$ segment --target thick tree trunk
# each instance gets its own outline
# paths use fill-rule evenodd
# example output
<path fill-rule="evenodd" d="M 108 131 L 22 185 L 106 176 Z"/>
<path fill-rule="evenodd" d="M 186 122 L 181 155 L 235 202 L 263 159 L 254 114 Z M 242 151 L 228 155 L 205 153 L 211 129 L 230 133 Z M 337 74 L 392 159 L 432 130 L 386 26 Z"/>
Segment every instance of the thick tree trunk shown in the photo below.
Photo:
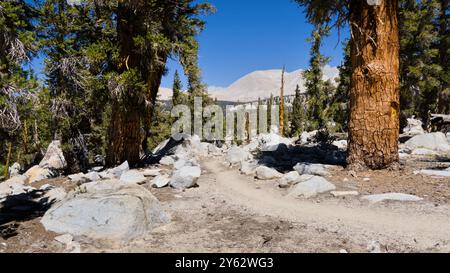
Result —
<path fill-rule="evenodd" d="M 352 31 L 351 52 L 353 69 L 350 96 L 349 149 L 348 154 L 348 163 L 350 169 L 380 169 L 388 167 L 399 160 L 398 149 L 399 123 L 399 50 L 398 21 L 398 0 L 382 0 L 379 5 L 370 5 L 365 1 L 351 1 L 350 14 L 350 22 Z"/>
<path fill-rule="evenodd" d="M 141 129 L 141 111 L 142 107 L 139 103 L 138 95 L 134 95 L 134 90 L 127 90 L 126 97 L 120 103 L 117 99 L 113 101 L 109 133 L 109 143 L 107 157 L 107 166 L 113 166 L 128 160 L 129 165 L 133 167 L 138 164 L 140 159 Z M 116 68 L 119 75 L 130 69 L 138 69 L 139 59 L 134 49 L 135 45 L 133 39 L 138 31 L 139 21 L 138 17 L 130 7 L 128 3 L 119 3 L 118 22 L 117 28 L 120 45 L 120 57 L 121 61 Z"/>
<path fill-rule="evenodd" d="M 144 152 L 148 152 L 148 139 L 151 133 L 151 124 L 153 119 L 153 115 L 158 93 L 162 78 L 164 74 L 165 68 L 164 66 L 159 66 L 161 67 L 156 68 L 149 72 L 147 83 L 147 88 L 148 90 L 146 96 L 147 101 L 150 105 L 146 110 L 146 115 L 144 119 L 144 131 L 145 135 L 142 141 L 142 149 Z M 162 62 L 166 64 L 167 57 L 164 57 Z M 162 52 L 158 55 L 165 55 Z"/>

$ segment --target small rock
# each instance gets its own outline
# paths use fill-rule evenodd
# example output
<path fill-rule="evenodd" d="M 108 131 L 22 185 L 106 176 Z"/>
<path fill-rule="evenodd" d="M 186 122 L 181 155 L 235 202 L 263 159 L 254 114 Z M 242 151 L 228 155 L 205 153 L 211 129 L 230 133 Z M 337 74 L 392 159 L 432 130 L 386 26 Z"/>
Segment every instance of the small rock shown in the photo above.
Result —
<path fill-rule="evenodd" d="M 201 171 L 200 167 L 196 166 L 185 166 L 178 170 L 175 170 L 171 179 L 170 180 L 170 186 L 177 189 L 182 189 L 182 190 L 193 187 L 195 186 L 198 179 L 201 175 Z"/>
<path fill-rule="evenodd" d="M 135 170 L 131 170 L 123 173 L 120 177 L 120 181 L 131 184 L 142 184 L 146 182 L 147 180 L 145 176 L 140 172 Z"/>
<path fill-rule="evenodd" d="M 366 200 L 373 204 L 389 200 L 390 201 L 400 201 L 413 202 L 422 201 L 423 199 L 413 195 L 411 195 L 400 193 L 388 193 L 384 194 L 380 194 L 365 196 L 361 199 Z"/>
<path fill-rule="evenodd" d="M 129 165 L 127 161 L 125 161 L 125 162 L 118 166 L 114 168 L 107 170 L 106 172 L 108 176 L 111 175 L 118 178 L 121 177 L 122 174 L 130 170 L 129 167 Z"/>
<path fill-rule="evenodd" d="M 342 249 L 338 252 L 341 254 L 346 254 L 349 252 L 347 250 L 343 249 Z"/>
<path fill-rule="evenodd" d="M 160 171 L 162 170 L 158 169 L 148 169 L 146 170 L 145 170 L 141 173 L 146 177 L 158 177 L 160 175 Z"/>
<path fill-rule="evenodd" d="M 326 168 L 324 165 L 320 164 L 316 164 L 298 163 L 294 168 L 300 175 L 307 174 L 311 175 L 324 176 L 329 176 L 330 174 L 326 169 Z"/>
<path fill-rule="evenodd" d="M 20 174 L 20 171 L 21 167 L 19 163 L 15 162 L 10 168 L 9 166 L 9 177 L 13 177 Z"/>
<path fill-rule="evenodd" d="M 279 184 L 281 188 L 284 188 L 289 187 L 298 183 L 301 182 L 301 178 L 300 174 L 296 171 L 293 171 L 286 174 L 280 179 Z"/>
<path fill-rule="evenodd" d="M 84 183 L 88 182 L 88 180 L 84 174 L 85 173 L 79 173 L 77 174 L 73 174 L 68 176 L 68 177 L 72 182 L 77 183 Z"/>
<path fill-rule="evenodd" d="M 244 161 L 240 163 L 242 164 L 241 165 L 240 170 L 241 174 L 249 176 L 255 176 L 256 174 L 256 169 L 258 166 L 256 162 L 250 161 L 252 162 Z"/>
<path fill-rule="evenodd" d="M 226 157 L 227 162 L 228 162 L 232 165 L 239 164 L 244 161 L 246 161 L 252 158 L 251 154 L 240 147 L 234 146 L 228 150 Z"/>
<path fill-rule="evenodd" d="M 274 169 L 264 166 L 258 166 L 260 167 L 256 168 L 256 175 L 258 179 L 263 180 L 270 180 L 278 178 L 281 178 L 283 175 Z"/>
<path fill-rule="evenodd" d="M 414 172 L 414 174 L 421 174 L 429 176 L 447 177 L 450 177 L 450 169 L 444 171 L 432 170 L 422 170 L 418 172 Z"/>
<path fill-rule="evenodd" d="M 372 180 L 369 178 L 364 178 L 363 180 L 364 182 L 368 182 Z"/>
<path fill-rule="evenodd" d="M 29 169 L 24 175 L 28 177 L 29 181 L 29 183 L 33 183 L 36 182 L 49 178 L 53 176 L 53 174 L 49 169 L 43 168 L 37 165 Z"/>
<path fill-rule="evenodd" d="M 173 165 L 175 161 L 174 161 L 173 157 L 169 156 L 166 156 L 162 158 L 159 163 L 160 164 L 164 166 L 171 166 Z"/>
<path fill-rule="evenodd" d="M 372 241 L 368 243 L 367 250 L 370 253 L 377 254 L 382 253 L 381 249 L 381 245 L 380 242 L 376 241 Z"/>
<path fill-rule="evenodd" d="M 152 183 L 152 187 L 157 188 L 161 188 L 165 187 L 169 185 L 170 180 L 168 176 L 166 176 L 160 175 L 153 179 Z"/>
<path fill-rule="evenodd" d="M 329 193 L 334 197 L 338 197 L 351 196 L 358 196 L 359 194 L 359 192 L 355 191 L 333 191 Z"/>
<path fill-rule="evenodd" d="M 303 197 L 308 198 L 313 197 L 321 193 L 323 193 L 331 191 L 336 189 L 336 187 L 331 183 L 322 177 L 318 176 L 313 176 L 312 178 L 304 182 L 298 184 L 293 187 L 290 191 L 288 195 L 290 196 L 299 197 Z"/>

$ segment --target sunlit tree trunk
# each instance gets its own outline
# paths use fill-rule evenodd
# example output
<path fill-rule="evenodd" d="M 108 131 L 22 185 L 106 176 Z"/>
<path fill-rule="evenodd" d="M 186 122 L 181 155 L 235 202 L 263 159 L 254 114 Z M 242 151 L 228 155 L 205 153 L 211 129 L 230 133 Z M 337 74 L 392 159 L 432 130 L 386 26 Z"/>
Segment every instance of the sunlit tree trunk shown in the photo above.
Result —
<path fill-rule="evenodd" d="M 280 135 L 283 136 L 284 136 L 284 126 L 285 122 L 284 121 L 285 116 L 284 109 L 285 111 L 284 98 L 284 88 L 285 82 L 284 78 L 285 72 L 285 67 L 283 67 L 281 79 L 280 99 L 280 107 L 279 120 L 280 124 L 279 125 L 280 130 Z"/>
<path fill-rule="evenodd" d="M 352 66 L 353 70 L 350 97 L 349 147 L 348 154 L 348 163 L 350 169 L 380 169 L 388 167 L 399 161 L 398 148 L 399 126 L 399 47 L 398 24 L 398 0 L 381 0 L 378 5 L 369 5 L 367 1 L 351 1 L 350 14 L 350 21 L 352 33 L 351 50 Z"/>

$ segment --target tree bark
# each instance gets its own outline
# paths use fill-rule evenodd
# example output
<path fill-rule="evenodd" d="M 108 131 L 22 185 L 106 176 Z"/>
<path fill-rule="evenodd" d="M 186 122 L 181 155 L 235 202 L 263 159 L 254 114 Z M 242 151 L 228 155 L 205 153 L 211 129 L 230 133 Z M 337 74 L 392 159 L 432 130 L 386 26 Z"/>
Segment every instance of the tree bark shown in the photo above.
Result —
<path fill-rule="evenodd" d="M 347 160 L 350 169 L 383 169 L 399 161 L 398 148 L 399 126 L 399 46 L 398 23 L 398 0 L 382 0 L 379 5 L 370 5 L 365 1 L 351 1 L 350 12 L 350 23 L 352 32 L 351 51 L 352 65 L 353 69 L 350 96 L 349 147 Z"/>
<path fill-rule="evenodd" d="M 112 106 L 111 121 L 109 129 L 109 144 L 106 162 L 108 166 L 114 166 L 128 160 L 129 165 L 133 167 L 139 163 L 140 157 L 140 149 L 141 139 L 140 135 L 141 129 L 141 116 L 139 100 L 132 90 L 126 90 L 127 94 L 123 101 L 114 100 Z M 133 39 L 137 34 L 139 23 L 138 17 L 130 7 L 128 3 L 119 2 L 117 23 L 118 38 L 120 45 L 120 61 L 117 65 L 116 71 L 119 75 L 131 69 L 138 69 L 139 57 L 134 49 L 135 45 Z"/>

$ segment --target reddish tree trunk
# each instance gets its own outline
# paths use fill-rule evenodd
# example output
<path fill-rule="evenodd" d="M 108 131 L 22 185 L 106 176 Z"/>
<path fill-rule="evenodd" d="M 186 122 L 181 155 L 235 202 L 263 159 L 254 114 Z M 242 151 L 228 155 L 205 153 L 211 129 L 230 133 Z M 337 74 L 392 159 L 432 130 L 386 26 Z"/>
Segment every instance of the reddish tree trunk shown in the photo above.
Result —
<path fill-rule="evenodd" d="M 370 5 L 365 1 L 351 1 L 350 14 L 350 21 L 352 32 L 351 51 L 353 72 L 350 95 L 350 109 L 348 162 L 350 169 L 380 169 L 388 167 L 399 160 L 398 149 L 399 122 L 399 54 L 398 17 L 398 0 L 382 0 L 378 6 Z"/>

